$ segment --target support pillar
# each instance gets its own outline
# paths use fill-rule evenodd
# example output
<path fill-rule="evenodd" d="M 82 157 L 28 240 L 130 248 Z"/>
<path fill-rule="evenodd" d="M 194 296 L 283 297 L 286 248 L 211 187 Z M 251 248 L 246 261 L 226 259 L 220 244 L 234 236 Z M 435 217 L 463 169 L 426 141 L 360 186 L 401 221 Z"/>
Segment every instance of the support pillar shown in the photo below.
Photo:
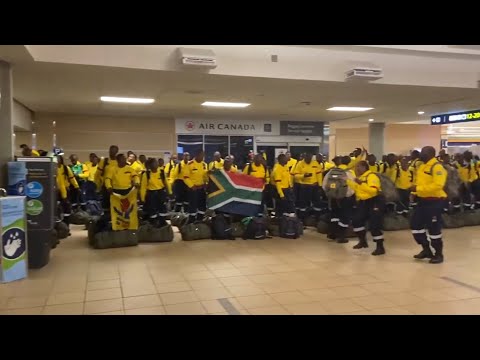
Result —
<path fill-rule="evenodd" d="M 369 123 L 369 146 L 368 151 L 376 156 L 379 161 L 384 154 L 384 135 L 385 123 Z"/>
<path fill-rule="evenodd" d="M 11 65 L 4 61 L 0 60 L 0 187 L 6 187 L 8 182 L 7 175 L 7 163 L 13 160 L 14 151 L 13 148 L 14 143 L 13 138 L 13 86 Z"/>

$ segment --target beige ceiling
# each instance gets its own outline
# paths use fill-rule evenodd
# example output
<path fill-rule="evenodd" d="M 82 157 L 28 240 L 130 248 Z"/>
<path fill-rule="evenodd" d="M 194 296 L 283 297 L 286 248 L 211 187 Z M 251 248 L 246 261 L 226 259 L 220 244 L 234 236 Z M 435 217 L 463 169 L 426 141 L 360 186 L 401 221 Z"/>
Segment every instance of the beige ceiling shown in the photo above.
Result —
<path fill-rule="evenodd" d="M 14 97 L 32 110 L 38 112 L 51 112 L 141 116 L 254 118 L 285 119 L 304 119 L 324 121 L 344 120 L 337 124 L 352 127 L 366 124 L 369 118 L 384 122 L 408 122 L 428 119 L 429 114 L 455 111 L 480 107 L 480 93 L 479 89 L 447 88 L 330 82 L 211 75 L 194 72 L 174 72 L 37 62 L 23 60 L 14 66 Z M 98 98 L 103 95 L 111 96 L 152 97 L 157 101 L 151 105 L 126 105 L 101 103 Z M 203 108 L 200 104 L 205 100 L 216 101 L 239 101 L 252 103 L 248 109 L 232 110 Z M 326 111 L 330 106 L 368 106 L 376 109 L 365 113 L 342 113 Z M 421 117 L 416 114 L 420 109 L 426 113 Z M 305 101 L 311 102 L 309 106 L 301 103 Z"/>

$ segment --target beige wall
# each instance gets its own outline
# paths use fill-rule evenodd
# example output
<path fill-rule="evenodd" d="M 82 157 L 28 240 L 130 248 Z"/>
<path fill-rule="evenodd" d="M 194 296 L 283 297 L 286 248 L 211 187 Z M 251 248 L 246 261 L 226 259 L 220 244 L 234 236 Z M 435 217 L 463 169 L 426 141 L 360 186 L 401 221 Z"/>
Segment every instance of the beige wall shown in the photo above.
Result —
<path fill-rule="evenodd" d="M 427 145 L 432 145 L 438 150 L 440 145 L 441 133 L 441 127 L 437 126 L 410 124 L 390 124 L 385 126 L 385 132 L 384 147 L 385 153 L 391 153 L 408 155 L 409 151 L 415 148 L 420 148 Z M 363 128 L 345 129 L 341 128 L 335 130 L 334 141 L 331 141 L 329 158 L 338 155 L 349 154 L 354 148 L 364 146 L 368 149 L 369 145 L 368 132 L 368 126 Z"/>
<path fill-rule="evenodd" d="M 145 118 L 141 117 L 113 117 L 101 116 L 35 113 L 35 125 L 37 137 L 37 149 L 51 150 L 53 146 L 53 137 L 56 133 L 56 145 L 64 149 L 67 156 L 73 153 L 79 155 L 81 161 L 87 161 L 89 152 L 94 152 L 101 156 L 106 156 L 110 145 L 118 145 L 121 152 L 125 153 L 129 150 L 148 156 L 162 157 L 165 151 L 173 152 L 176 144 L 174 119 Z"/>

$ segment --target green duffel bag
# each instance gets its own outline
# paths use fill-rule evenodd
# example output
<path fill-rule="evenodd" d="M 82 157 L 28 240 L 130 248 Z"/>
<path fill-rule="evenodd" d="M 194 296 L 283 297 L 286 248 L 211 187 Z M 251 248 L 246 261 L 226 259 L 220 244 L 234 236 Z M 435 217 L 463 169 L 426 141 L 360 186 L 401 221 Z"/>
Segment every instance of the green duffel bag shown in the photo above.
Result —
<path fill-rule="evenodd" d="M 182 237 L 182 240 L 187 241 L 195 240 L 212 239 L 212 231 L 210 226 L 204 223 L 191 223 L 186 225 L 185 225 L 180 228 L 180 232 Z"/>
<path fill-rule="evenodd" d="M 467 211 L 463 213 L 464 226 L 476 226 L 480 225 L 480 212 L 477 210 L 473 211 Z"/>
<path fill-rule="evenodd" d="M 55 249 L 60 242 L 59 237 L 58 239 L 58 234 L 56 229 L 52 229 L 52 233 L 51 246 L 52 249 Z"/>
<path fill-rule="evenodd" d="M 464 226 L 464 220 L 463 215 L 465 214 L 459 213 L 457 214 L 443 214 L 442 217 L 443 224 L 444 228 L 450 229 L 451 228 L 459 228 Z"/>
<path fill-rule="evenodd" d="M 309 215 L 311 216 L 306 217 L 304 221 L 304 225 L 307 227 L 317 227 L 319 220 L 318 222 L 317 216 L 313 215 Z"/>
<path fill-rule="evenodd" d="M 269 223 L 267 227 L 269 235 L 270 236 L 275 237 L 279 237 L 280 235 L 279 225 L 276 223 Z"/>
<path fill-rule="evenodd" d="M 55 225 L 56 235 L 59 240 L 67 238 L 70 234 L 70 231 L 68 226 L 65 222 L 61 221 L 62 222 L 57 222 Z"/>
<path fill-rule="evenodd" d="M 174 233 L 171 225 L 167 225 L 159 228 L 154 226 L 150 224 L 146 224 L 139 227 L 137 235 L 138 239 L 138 242 L 169 242 L 173 241 L 174 237 Z"/>
<path fill-rule="evenodd" d="M 329 223 L 323 220 L 319 220 L 317 224 L 317 232 L 323 234 L 328 234 L 329 227 Z"/>
<path fill-rule="evenodd" d="M 85 225 L 90 221 L 91 217 L 87 212 L 82 210 L 79 210 L 75 212 L 70 216 L 70 223 L 74 225 Z"/>
<path fill-rule="evenodd" d="M 176 226 L 176 227 L 180 228 L 185 225 L 188 220 L 188 215 L 183 213 L 173 213 L 170 220 L 172 226 Z"/>
<path fill-rule="evenodd" d="M 134 246 L 138 245 L 137 231 L 127 230 L 123 230 L 121 231 L 106 231 L 95 234 L 94 239 L 93 246 L 95 249 L 99 249 L 116 248 Z"/>
<path fill-rule="evenodd" d="M 236 238 L 240 238 L 243 237 L 245 230 L 245 225 L 241 222 L 235 222 L 231 224 L 232 232 L 232 236 Z"/>
<path fill-rule="evenodd" d="M 383 229 L 385 231 L 393 231 L 406 230 L 410 229 L 410 222 L 408 218 L 402 215 L 392 214 L 388 214 L 384 216 Z"/>

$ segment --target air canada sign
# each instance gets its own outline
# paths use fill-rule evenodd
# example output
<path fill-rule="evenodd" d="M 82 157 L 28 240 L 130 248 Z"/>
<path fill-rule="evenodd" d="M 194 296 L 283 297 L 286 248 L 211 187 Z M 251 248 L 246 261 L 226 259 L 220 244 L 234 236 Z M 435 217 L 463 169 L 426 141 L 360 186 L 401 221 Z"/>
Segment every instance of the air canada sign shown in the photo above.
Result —
<path fill-rule="evenodd" d="M 237 124 L 233 123 L 234 124 L 222 123 L 208 123 L 200 122 L 196 127 L 194 122 L 188 120 L 185 125 L 186 130 L 189 131 L 201 130 L 205 131 L 210 130 L 216 131 L 214 130 L 226 131 L 224 130 L 239 131 L 250 131 L 255 132 L 255 124 L 240 124 L 242 123 Z"/>
<path fill-rule="evenodd" d="M 278 135 L 278 122 L 270 121 L 246 120 L 224 119 L 211 119 L 207 120 L 201 119 L 175 119 L 176 133 L 179 134 L 210 135 L 244 135 L 248 136 L 261 135 Z"/>

